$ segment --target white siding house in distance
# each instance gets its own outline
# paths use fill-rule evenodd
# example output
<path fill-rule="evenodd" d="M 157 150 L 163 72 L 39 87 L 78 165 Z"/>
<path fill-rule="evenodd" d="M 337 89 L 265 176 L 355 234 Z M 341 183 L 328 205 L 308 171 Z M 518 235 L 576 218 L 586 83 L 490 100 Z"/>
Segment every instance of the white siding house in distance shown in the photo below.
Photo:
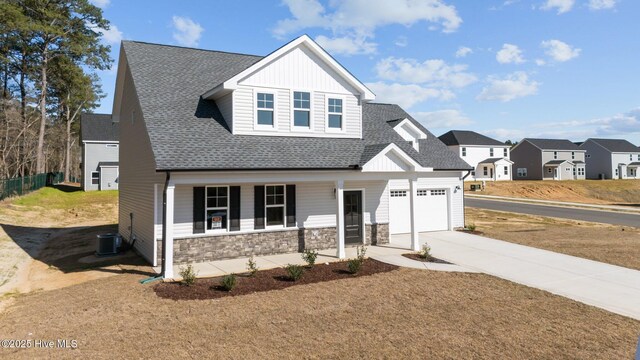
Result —
<path fill-rule="evenodd" d="M 81 169 L 82 167 L 81 183 L 82 189 L 86 191 L 101 190 L 117 190 L 119 179 L 119 128 L 118 123 L 114 123 L 110 114 L 92 114 L 86 113 L 81 115 L 80 134 L 82 153 Z"/>
<path fill-rule="evenodd" d="M 301 36 L 265 57 L 128 41 L 122 43 L 114 100 L 113 116 L 120 122 L 121 154 L 133 154 L 121 157 L 119 231 L 153 265 L 163 265 L 162 276 L 172 278 L 174 265 L 249 256 L 334 248 L 338 258 L 344 258 L 346 246 L 387 243 L 393 234 L 410 233 L 413 248 L 417 249 L 419 231 L 450 230 L 463 226 L 462 176 L 472 169 L 398 105 L 372 103 L 375 95 L 307 36 Z"/>
<path fill-rule="evenodd" d="M 460 158 L 473 167 L 471 174 L 464 181 L 488 180 L 486 181 L 499 181 L 512 180 L 512 166 L 513 162 L 510 159 L 510 146 L 491 138 L 473 131 L 457 130 L 452 130 L 442 135 L 438 138 L 461 157 Z"/>

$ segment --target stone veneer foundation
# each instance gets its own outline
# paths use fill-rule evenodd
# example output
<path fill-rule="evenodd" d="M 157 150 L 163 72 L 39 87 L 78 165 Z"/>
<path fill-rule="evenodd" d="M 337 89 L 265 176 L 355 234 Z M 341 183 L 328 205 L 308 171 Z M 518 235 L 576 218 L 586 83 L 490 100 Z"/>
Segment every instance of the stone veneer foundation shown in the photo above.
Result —
<path fill-rule="evenodd" d="M 174 240 L 174 261 L 176 265 L 251 256 L 252 255 L 269 255 L 285 253 L 301 252 L 307 249 L 323 250 L 336 247 L 336 228 L 331 226 L 326 228 L 300 229 L 239 234 L 219 235 L 177 239 Z M 389 240 L 389 224 L 373 224 L 365 226 L 365 244 L 370 245 L 387 244 Z M 158 264 L 161 264 L 162 240 L 157 240 Z M 358 244 L 348 244 L 345 246 L 355 246 Z"/>

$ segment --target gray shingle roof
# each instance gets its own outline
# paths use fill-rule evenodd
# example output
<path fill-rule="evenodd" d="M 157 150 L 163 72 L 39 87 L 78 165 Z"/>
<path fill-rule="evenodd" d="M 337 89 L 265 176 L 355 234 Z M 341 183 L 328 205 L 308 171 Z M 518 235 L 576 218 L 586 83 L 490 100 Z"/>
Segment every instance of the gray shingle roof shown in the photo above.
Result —
<path fill-rule="evenodd" d="M 112 118 L 111 114 L 99 114 L 83 113 L 81 116 L 80 133 L 81 141 L 119 141 L 119 124 L 112 122 Z"/>
<path fill-rule="evenodd" d="M 577 150 L 575 151 L 581 150 L 577 145 L 570 141 L 565 139 L 542 139 L 530 138 L 526 138 L 521 141 L 527 141 L 539 148 L 543 150 Z"/>
<path fill-rule="evenodd" d="M 478 133 L 473 131 L 461 130 L 452 130 L 438 137 L 440 140 L 447 145 L 486 145 L 505 146 L 505 144 L 501 142 Z"/>
<path fill-rule="evenodd" d="M 106 166 L 104 167 L 113 166 L 119 166 L 119 162 L 115 161 L 116 162 L 111 161 L 113 162 L 100 162 L 98 163 L 98 167 L 101 167 Z"/>
<path fill-rule="evenodd" d="M 484 160 L 479 162 L 479 164 L 492 164 L 499 161 L 505 159 L 503 158 L 488 158 Z"/>
<path fill-rule="evenodd" d="M 566 162 L 571 162 L 568 160 L 551 160 L 544 164 L 547 165 L 558 165 L 562 164 Z"/>
<path fill-rule="evenodd" d="M 600 145 L 606 149 L 611 152 L 631 152 L 635 153 L 640 152 L 640 149 L 626 140 L 622 139 L 599 139 L 591 138 L 590 140 Z"/>
<path fill-rule="evenodd" d="M 390 143 L 394 143 L 423 166 L 446 170 L 471 169 L 468 165 L 414 119 L 397 105 L 379 104 L 363 104 L 363 139 L 312 138 L 244 135 L 231 134 L 215 102 L 202 99 L 200 95 L 260 60 L 259 56 L 238 54 L 162 45 L 125 41 L 123 45 L 141 107 L 158 170 L 309 169 L 346 169 L 362 165 Z M 428 139 L 420 141 L 420 153 L 394 131 L 387 120 L 407 118 L 428 134 Z"/>

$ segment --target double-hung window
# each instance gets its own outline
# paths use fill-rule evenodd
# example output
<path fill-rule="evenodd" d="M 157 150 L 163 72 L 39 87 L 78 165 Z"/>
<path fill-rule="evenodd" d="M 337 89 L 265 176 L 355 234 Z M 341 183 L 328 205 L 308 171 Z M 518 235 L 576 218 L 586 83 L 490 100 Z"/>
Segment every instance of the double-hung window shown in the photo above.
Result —
<path fill-rule="evenodd" d="M 294 126 L 299 127 L 303 127 L 310 128 L 310 118 L 311 120 L 310 111 L 311 107 L 310 100 L 310 92 L 297 92 L 297 91 L 293 93 L 293 108 Z"/>
<path fill-rule="evenodd" d="M 634 155 L 630 154 L 630 161 L 633 161 L 633 156 Z"/>
<path fill-rule="evenodd" d="M 466 147 L 462 147 L 461 150 L 462 156 L 465 157 L 466 157 L 467 150 Z"/>
<path fill-rule="evenodd" d="M 257 124 L 264 126 L 274 126 L 274 95 L 270 93 L 257 93 L 256 97 L 257 101 Z"/>
<path fill-rule="evenodd" d="M 328 129 L 342 129 L 343 123 L 343 100 L 335 98 L 328 98 L 328 105 L 327 109 L 328 115 Z"/>
<path fill-rule="evenodd" d="M 509 173 L 508 166 L 504 166 L 503 172 L 504 170 L 504 175 L 509 175 Z"/>
<path fill-rule="evenodd" d="M 494 148 L 490 148 L 490 155 L 488 156 L 493 157 L 494 155 Z"/>
<path fill-rule="evenodd" d="M 100 176 L 100 172 L 94 171 L 95 172 L 91 172 L 91 184 L 93 185 L 97 185 L 99 184 Z"/>
<path fill-rule="evenodd" d="M 508 150 L 509 149 L 505 148 L 503 150 L 503 157 L 507 157 L 508 155 Z"/>
<path fill-rule="evenodd" d="M 266 226 L 284 226 L 285 206 L 285 185 L 265 185 L 265 195 L 266 199 L 265 203 L 266 211 Z"/>
<path fill-rule="evenodd" d="M 488 167 L 484 166 L 483 169 L 483 175 L 486 176 L 488 175 Z"/>
<path fill-rule="evenodd" d="M 554 159 L 558 159 L 558 152 L 556 151 L 553 152 Z"/>
<path fill-rule="evenodd" d="M 228 186 L 210 186 L 206 188 L 206 201 L 205 205 L 206 219 L 206 230 L 227 230 L 228 218 Z"/>
<path fill-rule="evenodd" d="M 575 152 L 571 152 L 571 158 L 574 159 L 575 159 Z"/>

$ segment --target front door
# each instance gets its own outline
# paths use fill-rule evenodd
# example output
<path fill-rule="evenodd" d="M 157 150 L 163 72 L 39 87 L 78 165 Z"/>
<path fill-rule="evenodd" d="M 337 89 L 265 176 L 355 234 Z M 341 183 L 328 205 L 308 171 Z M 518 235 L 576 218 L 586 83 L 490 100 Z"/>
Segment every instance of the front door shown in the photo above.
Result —
<path fill-rule="evenodd" d="M 362 191 L 344 191 L 344 202 L 345 224 L 345 244 L 361 244 L 363 241 L 362 237 L 363 231 L 363 222 L 362 199 Z"/>
<path fill-rule="evenodd" d="M 492 168 L 490 168 L 490 178 L 493 179 L 494 177 L 494 169 Z"/>
<path fill-rule="evenodd" d="M 558 169 L 557 167 L 553 169 L 553 177 L 556 181 L 558 178 Z"/>

